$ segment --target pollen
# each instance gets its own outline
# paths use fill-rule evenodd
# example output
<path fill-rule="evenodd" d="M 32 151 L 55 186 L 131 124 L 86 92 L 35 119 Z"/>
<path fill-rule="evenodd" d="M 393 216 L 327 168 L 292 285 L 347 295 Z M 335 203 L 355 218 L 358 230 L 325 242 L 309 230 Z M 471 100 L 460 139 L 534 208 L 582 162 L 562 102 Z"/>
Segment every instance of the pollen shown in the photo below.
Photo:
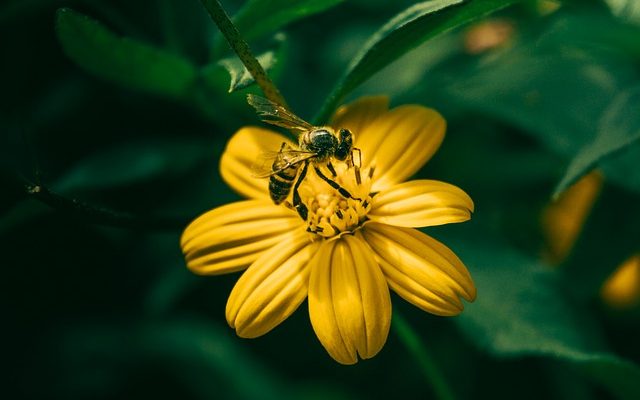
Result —
<path fill-rule="evenodd" d="M 328 239 L 347 233 L 353 233 L 367 221 L 367 215 L 371 208 L 371 197 L 370 190 L 372 173 L 368 170 L 363 172 L 357 168 L 344 165 L 335 165 L 336 176 L 326 175 L 333 181 L 349 193 L 351 197 L 341 194 L 339 190 L 334 188 L 328 183 L 314 174 L 306 179 L 300 190 L 302 199 L 309 211 L 307 222 L 307 231 L 315 235 L 319 238 Z"/>

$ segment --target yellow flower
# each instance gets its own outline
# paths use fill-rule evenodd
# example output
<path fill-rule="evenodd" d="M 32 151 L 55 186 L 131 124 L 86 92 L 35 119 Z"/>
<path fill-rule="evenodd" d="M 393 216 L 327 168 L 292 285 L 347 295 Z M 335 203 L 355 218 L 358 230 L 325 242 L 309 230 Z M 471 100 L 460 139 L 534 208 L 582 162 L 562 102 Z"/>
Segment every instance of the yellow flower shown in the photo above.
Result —
<path fill-rule="evenodd" d="M 223 274 L 247 269 L 232 290 L 226 308 L 227 321 L 240 337 L 252 338 L 265 334 L 282 322 L 307 298 L 311 323 L 321 343 L 333 358 L 344 365 L 375 356 L 385 343 L 391 320 L 390 288 L 407 301 L 426 311 L 437 315 L 450 316 L 459 314 L 464 309 L 460 297 L 470 302 L 475 299 L 476 289 L 466 267 L 451 250 L 431 237 L 413 228 L 467 221 L 473 209 L 473 202 L 465 192 L 453 185 L 433 180 L 404 181 L 421 168 L 435 152 L 443 140 L 446 123 L 437 111 L 416 105 L 406 105 L 389 110 L 387 97 L 367 97 L 339 109 L 331 122 L 332 127 L 350 129 L 355 137 L 354 145 L 362 151 L 361 169 L 347 167 L 346 163 L 333 161 L 337 175 L 334 180 L 355 197 L 347 199 L 314 174 L 311 167 L 298 192 L 310 213 L 304 222 L 296 211 L 283 205 L 275 206 L 269 198 L 268 180 L 252 178 L 251 168 L 259 154 L 266 150 L 277 151 L 286 138 L 272 131 L 255 127 L 241 128 L 230 140 L 221 160 L 220 168 L 223 179 L 238 192 L 250 199 L 213 209 L 194 220 L 183 233 L 181 244 L 189 269 L 198 274 Z"/>

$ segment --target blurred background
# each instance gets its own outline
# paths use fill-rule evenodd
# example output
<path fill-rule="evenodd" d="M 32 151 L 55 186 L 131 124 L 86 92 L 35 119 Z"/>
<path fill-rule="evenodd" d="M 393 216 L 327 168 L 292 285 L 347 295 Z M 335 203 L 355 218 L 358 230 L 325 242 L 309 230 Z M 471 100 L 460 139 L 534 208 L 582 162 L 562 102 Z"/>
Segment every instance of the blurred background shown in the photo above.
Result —
<path fill-rule="evenodd" d="M 394 327 L 384 348 L 376 357 L 346 368 L 328 357 L 312 331 L 305 302 L 293 316 L 265 337 L 242 340 L 226 325 L 223 308 L 237 276 L 197 277 L 186 270 L 178 240 L 184 226 L 205 210 L 239 199 L 219 178 L 218 161 L 228 138 L 241 126 L 261 123 L 244 101 L 247 92 L 255 93 L 201 3 L 196 0 L 6 0 L 0 4 L 1 81 L 0 110 L 0 288 L 5 326 L 2 330 L 3 398 L 111 399 L 116 398 L 255 399 L 270 398 L 321 399 L 434 398 L 436 394 L 419 356 L 427 352 L 456 398 L 640 399 L 640 260 L 640 180 L 640 3 L 632 0 L 538 1 L 490 1 L 516 4 L 458 27 L 455 13 L 424 20 L 424 30 L 448 20 L 454 28 L 427 40 L 404 36 L 412 51 L 386 56 L 381 70 L 345 97 L 345 101 L 369 94 L 388 94 L 393 105 L 416 103 L 439 109 L 449 123 L 443 147 L 417 176 L 456 183 L 473 197 L 477 209 L 470 223 L 424 230 L 449 245 L 467 265 L 478 287 L 478 298 L 457 318 L 443 318 L 426 314 L 394 295 L 393 304 L 419 342 L 414 346 Z M 297 114 L 310 121 L 374 33 L 414 1 L 316 0 L 299 1 L 225 0 L 224 5 Z M 460 13 L 471 13 L 480 0 L 455 5 Z"/>

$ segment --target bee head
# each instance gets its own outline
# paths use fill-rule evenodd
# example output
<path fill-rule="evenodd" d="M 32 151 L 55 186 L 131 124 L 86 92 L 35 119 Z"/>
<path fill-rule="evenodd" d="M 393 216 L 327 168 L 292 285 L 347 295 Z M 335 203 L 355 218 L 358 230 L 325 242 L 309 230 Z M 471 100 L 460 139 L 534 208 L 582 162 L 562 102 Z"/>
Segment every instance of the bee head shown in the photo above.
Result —
<path fill-rule="evenodd" d="M 338 135 L 338 144 L 334 156 L 337 160 L 344 161 L 350 156 L 353 146 L 353 137 L 351 132 L 347 129 L 340 129 Z"/>

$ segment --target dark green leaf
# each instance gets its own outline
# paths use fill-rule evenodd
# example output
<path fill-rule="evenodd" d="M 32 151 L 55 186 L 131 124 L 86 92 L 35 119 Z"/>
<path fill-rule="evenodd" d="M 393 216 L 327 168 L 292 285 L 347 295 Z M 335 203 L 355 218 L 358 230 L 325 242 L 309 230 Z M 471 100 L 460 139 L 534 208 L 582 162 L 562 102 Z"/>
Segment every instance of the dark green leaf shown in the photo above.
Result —
<path fill-rule="evenodd" d="M 640 168 L 638 168 L 638 162 L 640 159 L 640 144 L 637 140 L 634 144 L 627 147 L 622 151 L 618 153 L 613 157 L 607 159 L 602 163 L 601 167 L 607 179 L 618 185 L 634 191 L 640 194 Z"/>
<path fill-rule="evenodd" d="M 473 0 L 466 2 L 462 0 L 432 0 L 415 4 L 394 17 L 371 36 L 358 55 L 356 55 L 326 101 L 316 121 L 321 122 L 327 119 L 344 96 L 382 69 L 410 50 L 424 42 L 438 35 L 503 8 L 518 0 Z"/>
<path fill-rule="evenodd" d="M 283 0 L 248 0 L 233 18 L 234 23 L 247 42 L 272 33 L 292 22 L 296 21 L 331 8 L 345 0 L 301 0 L 297 1 Z M 216 44 L 216 49 L 218 53 L 224 44 L 221 38 Z"/>
<path fill-rule="evenodd" d="M 614 98 L 631 85 L 637 84 L 637 74 L 628 56 L 640 54 L 637 42 L 629 39 L 640 32 L 634 27 L 620 24 L 609 16 L 590 13 L 579 14 L 559 13 L 521 30 L 519 36 L 510 49 L 491 53 L 474 61 L 468 58 L 457 64 L 454 59 L 432 70 L 427 78 L 432 92 L 441 86 L 444 104 L 457 104 L 500 119 L 520 127 L 556 153 L 571 159 L 596 136 L 600 120 Z M 609 179 L 630 188 L 639 187 L 631 182 L 640 182 L 640 177 L 634 177 L 633 147 L 603 161 L 602 166 Z"/>
<path fill-rule="evenodd" d="M 571 281 L 570 289 L 574 297 L 590 300 L 598 297 L 604 281 L 631 255 L 637 252 L 640 248 L 640 199 L 637 193 L 630 192 L 613 185 L 608 184 L 606 179 L 605 184 L 596 202 L 587 219 L 568 259 L 562 267 L 563 274 Z"/>
<path fill-rule="evenodd" d="M 283 0 L 249 0 L 238 13 L 234 16 L 233 20 L 239 30 L 244 36 L 245 40 L 252 40 L 261 36 L 272 33 L 284 26 L 295 21 L 323 11 L 335 6 L 345 0 L 301 0 L 297 1 Z"/>
<path fill-rule="evenodd" d="M 125 324 L 78 329 L 67 334 L 62 342 L 63 367 L 52 371 L 58 374 L 57 388 L 63 387 L 75 397 L 91 397 L 91 393 L 117 390 L 128 378 L 138 380 L 143 376 L 157 377 L 170 372 L 169 379 L 178 379 L 192 397 L 206 399 L 220 398 L 239 399 L 316 399 L 331 394 L 331 398 L 344 399 L 345 395 L 338 387 L 329 384 L 310 386 L 300 382 L 287 381 L 246 350 L 241 340 L 234 337 L 232 330 L 199 318 L 187 318 L 183 317 L 159 321 L 125 325 Z M 164 382 L 156 382 L 161 388 Z"/>
<path fill-rule="evenodd" d="M 66 54 L 83 68 L 99 77 L 130 87 L 162 95 L 177 97 L 185 96 L 196 80 L 196 70 L 190 62 L 176 55 L 134 40 L 117 36 L 97 21 L 67 8 L 58 10 L 57 17 L 56 32 Z"/>
<path fill-rule="evenodd" d="M 17 227 L 23 224 L 45 216 L 52 210 L 47 206 L 31 199 L 26 200 L 18 203 L 8 210 L 8 212 L 0 216 L 0 235 L 6 234 Z"/>
<path fill-rule="evenodd" d="M 557 277 L 543 264 L 494 241 L 490 244 L 460 243 L 454 247 L 469 267 L 478 289 L 478 296 L 476 302 L 468 306 L 457 321 L 470 339 L 487 352 L 499 357 L 546 356 L 576 365 L 618 397 L 636 400 L 640 394 L 640 370 L 637 366 L 610 353 L 602 346 L 594 322 L 575 309 L 567 299 Z"/>
<path fill-rule="evenodd" d="M 625 149 L 640 140 L 640 115 L 638 115 L 638 104 L 640 104 L 640 87 L 635 87 L 617 95 L 601 119 L 598 129 L 598 133 L 593 141 L 581 149 L 571 162 L 563 178 L 555 189 L 554 196 L 558 196 L 568 187 L 592 169 L 600 162 L 616 153 Z M 631 168 L 631 173 L 639 168 Z"/>
<path fill-rule="evenodd" d="M 83 390 L 88 392 L 108 389 L 100 385 L 116 386 L 118 381 L 126 380 L 127 375 L 132 376 L 139 374 L 138 368 L 144 366 L 147 374 L 163 372 L 156 367 L 169 369 L 197 398 L 279 399 L 290 398 L 291 390 L 281 383 L 278 378 L 244 351 L 238 340 L 233 340 L 222 327 L 199 319 L 184 319 L 165 322 L 153 322 L 122 326 L 105 326 L 100 329 L 89 329 L 77 330 L 65 338 L 63 349 L 69 376 L 61 376 L 62 383 L 71 386 L 67 390 L 76 392 Z M 102 376 L 102 382 L 94 380 L 96 376 Z M 95 365 L 99 371 L 94 370 L 88 366 Z M 85 373 L 85 369 L 91 369 L 92 373 Z"/>
<path fill-rule="evenodd" d="M 203 141 L 172 141 L 166 140 L 151 142 L 134 142 L 112 148 L 91 156 L 79 162 L 76 167 L 58 179 L 53 186 L 54 189 L 63 193 L 92 190 L 100 190 L 127 185 L 146 180 L 159 179 L 167 179 L 180 176 L 194 166 L 203 161 L 212 150 L 210 144 Z"/>

